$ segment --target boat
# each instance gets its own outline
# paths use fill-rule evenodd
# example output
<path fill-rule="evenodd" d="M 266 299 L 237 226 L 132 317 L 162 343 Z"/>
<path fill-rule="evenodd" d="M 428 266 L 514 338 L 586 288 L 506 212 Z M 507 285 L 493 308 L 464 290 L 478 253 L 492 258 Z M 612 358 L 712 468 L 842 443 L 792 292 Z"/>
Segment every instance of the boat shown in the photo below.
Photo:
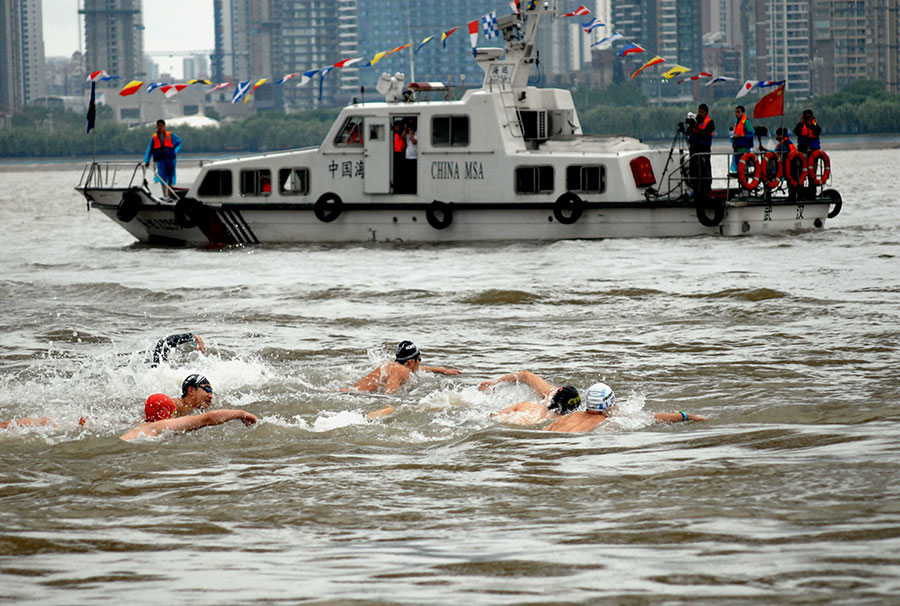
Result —
<path fill-rule="evenodd" d="M 714 173 L 704 195 L 697 195 L 689 169 L 690 157 L 681 144 L 658 150 L 631 136 L 593 136 L 584 134 L 569 90 L 529 86 L 528 79 L 537 59 L 536 38 L 540 21 L 554 15 L 555 2 L 533 3 L 497 20 L 505 48 L 475 48 L 475 58 L 485 74 L 482 86 L 454 99 L 443 83 L 405 83 L 403 74 L 383 74 L 376 88 L 385 100 L 373 102 L 355 100 L 343 109 L 320 146 L 213 161 L 203 165 L 195 181 L 183 189 L 164 186 L 159 194 L 151 191 L 142 164 L 92 163 L 86 166 L 76 188 L 89 203 L 143 242 L 167 245 L 210 245 L 333 242 L 453 242 L 582 239 L 772 234 L 820 229 L 841 210 L 841 194 L 828 186 L 831 176 L 827 155 L 794 158 L 794 164 L 774 160 L 771 153 L 745 153 L 738 175 Z M 393 152 L 393 131 L 408 124 L 416 131 L 418 154 L 414 161 Z M 726 168 L 732 154 L 713 154 L 712 161 Z M 797 166 L 782 178 L 780 166 Z"/>

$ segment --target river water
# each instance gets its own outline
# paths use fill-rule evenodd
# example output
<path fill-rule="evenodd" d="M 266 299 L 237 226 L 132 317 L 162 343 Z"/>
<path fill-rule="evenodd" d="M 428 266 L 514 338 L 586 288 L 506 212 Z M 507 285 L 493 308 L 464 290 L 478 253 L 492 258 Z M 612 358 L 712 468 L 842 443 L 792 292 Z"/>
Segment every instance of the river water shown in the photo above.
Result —
<path fill-rule="evenodd" d="M 775 237 L 568 241 L 547 244 L 295 246 L 171 249 L 141 245 L 98 212 L 89 212 L 72 189 L 81 172 L 70 167 L 0 171 L 0 309 L 0 419 L 48 415 L 57 425 L 0 431 L 0 602 L 55 604 L 350 604 L 735 604 L 887 604 L 900 595 L 900 355 L 900 208 L 890 176 L 900 161 L 900 150 L 833 152 L 834 186 L 844 194 L 844 211 L 821 231 Z M 526 367 L 557 385 L 586 386 L 603 378 L 617 389 L 620 409 L 606 427 L 588 435 L 561 435 L 494 423 L 488 414 L 532 395 L 524 386 L 508 385 L 486 395 L 475 388 L 481 380 Z M 254 428 L 237 423 L 124 444 L 117 436 L 139 422 L 145 397 L 160 390 L 176 396 L 183 376 L 196 370 L 211 378 L 217 407 L 248 409 L 262 419 Z M 462 369 L 460 376 L 419 375 L 395 398 L 338 394 L 383 359 L 404 339 L 415 340 L 428 364 Z M 190 330 L 206 338 L 209 356 L 180 350 L 159 368 L 149 369 L 146 352 L 160 336 Z M 675 409 L 706 415 L 708 422 L 652 426 L 651 413 Z M 365 421 L 366 412 L 395 402 L 398 413 L 380 421 Z"/>

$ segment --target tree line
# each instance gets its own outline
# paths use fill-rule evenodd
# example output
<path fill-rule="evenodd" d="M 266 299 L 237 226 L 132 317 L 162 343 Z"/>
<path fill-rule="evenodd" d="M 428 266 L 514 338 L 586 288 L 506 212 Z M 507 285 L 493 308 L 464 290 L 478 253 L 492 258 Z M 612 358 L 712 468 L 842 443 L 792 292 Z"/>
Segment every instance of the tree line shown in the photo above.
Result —
<path fill-rule="evenodd" d="M 153 125 L 130 128 L 113 120 L 111 108 L 102 105 L 97 107 L 95 133 L 86 134 L 87 121 L 84 114 L 29 107 L 21 114 L 13 117 L 9 127 L 0 129 L 0 157 L 12 158 L 105 156 L 142 156 L 154 129 Z M 340 109 L 331 109 L 296 113 L 264 112 L 240 121 L 225 123 L 219 128 L 201 128 L 178 127 L 177 131 L 183 140 L 182 153 L 217 154 L 233 152 L 258 152 L 320 145 Z M 614 84 L 602 90 L 573 90 L 584 133 L 599 135 L 630 135 L 646 139 L 667 139 L 675 135 L 677 123 L 683 121 L 688 111 L 696 111 L 696 104 L 654 106 L 631 82 Z M 811 108 L 823 130 L 823 143 L 827 146 L 828 135 L 900 133 L 900 94 L 888 92 L 882 83 L 860 79 L 837 93 L 801 101 L 786 98 L 783 124 L 791 128 L 798 122 L 803 109 Z M 750 116 L 758 96 L 747 96 L 741 99 L 727 98 L 710 103 L 710 116 L 716 121 L 718 136 L 727 136 L 728 127 L 733 123 L 734 105 L 743 104 Z M 781 117 L 757 121 L 773 129 L 782 124 Z"/>

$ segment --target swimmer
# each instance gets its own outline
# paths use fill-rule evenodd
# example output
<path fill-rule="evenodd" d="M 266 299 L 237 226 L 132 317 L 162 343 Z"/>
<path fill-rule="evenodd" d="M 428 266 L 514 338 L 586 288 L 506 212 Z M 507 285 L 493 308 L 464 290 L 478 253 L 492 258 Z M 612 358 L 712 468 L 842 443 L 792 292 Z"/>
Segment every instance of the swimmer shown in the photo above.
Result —
<path fill-rule="evenodd" d="M 414 343 L 410 341 L 402 341 L 398 346 L 394 361 L 385 364 L 375 369 L 357 382 L 352 389 L 367 392 L 380 392 L 390 395 L 395 393 L 409 380 L 413 373 L 421 371 L 447 375 L 459 375 L 462 371 L 440 367 L 421 366 L 421 353 Z"/>
<path fill-rule="evenodd" d="M 571 386 L 556 387 L 530 371 L 523 370 L 517 372 L 504 375 L 495 380 L 484 381 L 477 388 L 481 391 L 486 391 L 499 383 L 521 383 L 528 386 L 540 395 L 545 403 L 549 397 L 549 402 L 545 404 L 541 402 L 523 401 L 512 405 L 501 411 L 493 413 L 490 417 L 503 422 L 524 425 L 532 425 L 549 418 L 557 418 L 575 411 L 580 405 L 581 399 L 577 389 Z"/>
<path fill-rule="evenodd" d="M 212 397 L 213 390 L 207 378 L 198 374 L 191 374 L 182 382 L 182 394 L 180 398 L 171 398 L 176 408 L 173 416 L 184 416 L 192 413 L 196 410 L 204 411 L 210 407 L 212 403 Z M 160 396 L 169 398 L 163 394 L 154 394 L 148 398 L 145 407 L 145 413 L 147 413 L 152 399 L 156 399 Z M 151 420 L 145 416 L 145 420 Z"/>
<path fill-rule="evenodd" d="M 158 339 L 152 355 L 151 367 L 157 367 L 161 362 L 165 362 L 169 354 L 170 350 L 185 343 L 191 343 L 195 349 L 205 355 L 206 351 L 205 344 L 202 338 L 198 335 L 194 333 L 184 333 L 169 336 L 163 339 Z"/>
<path fill-rule="evenodd" d="M 55 428 L 57 425 L 53 420 L 47 417 L 41 417 L 39 418 L 21 418 L 3 422 L 0 422 L 0 429 L 9 429 L 21 427 L 28 427 L 53 425 Z M 85 417 L 80 417 L 78 424 L 79 426 L 83 426 L 87 423 Z"/>
<path fill-rule="evenodd" d="M 148 398 L 145 408 L 145 423 L 123 434 L 120 439 L 124 441 L 129 441 L 141 436 L 154 437 L 165 431 L 180 432 L 193 431 L 204 427 L 222 424 L 232 420 L 241 420 L 247 427 L 259 421 L 256 416 L 243 410 L 216 410 L 198 414 L 175 417 L 177 408 L 175 401 L 164 394 L 154 394 Z"/>
<path fill-rule="evenodd" d="M 584 399 L 586 404 L 585 410 L 571 413 L 554 421 L 544 428 L 544 430 L 571 433 L 586 432 L 592 430 L 607 420 L 609 411 L 616 403 L 615 394 L 610 386 L 602 382 L 598 382 L 588 388 Z M 670 413 L 654 413 L 654 421 L 658 423 L 668 423 L 692 421 L 703 421 L 707 418 L 697 415 L 689 414 L 682 411 Z"/>

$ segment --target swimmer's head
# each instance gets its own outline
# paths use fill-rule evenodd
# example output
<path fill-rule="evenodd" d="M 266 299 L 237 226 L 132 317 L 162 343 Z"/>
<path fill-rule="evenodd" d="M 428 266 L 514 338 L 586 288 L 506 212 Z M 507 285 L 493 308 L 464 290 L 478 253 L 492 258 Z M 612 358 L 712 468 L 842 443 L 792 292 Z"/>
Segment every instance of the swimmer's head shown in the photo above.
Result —
<path fill-rule="evenodd" d="M 565 386 L 557 390 L 552 397 L 550 405 L 547 407 L 552 411 L 564 415 L 575 411 L 581 405 L 581 398 L 576 388 L 571 386 Z"/>
<path fill-rule="evenodd" d="M 610 386 L 602 382 L 598 382 L 589 387 L 585 395 L 586 405 L 586 410 L 594 412 L 604 412 L 615 405 L 615 396 L 614 392 Z"/>
<path fill-rule="evenodd" d="M 182 398 L 188 395 L 188 389 L 192 387 L 201 389 L 210 394 L 212 393 L 212 389 L 208 380 L 205 376 L 197 374 L 190 374 L 184 381 L 182 385 Z"/>
<path fill-rule="evenodd" d="M 395 357 L 395 362 L 404 363 L 410 360 L 420 359 L 421 355 L 416 345 L 410 341 L 402 341 L 398 346 Z"/>
<path fill-rule="evenodd" d="M 174 402 L 168 395 L 161 394 L 154 394 L 148 397 L 145 404 L 145 422 L 151 422 L 163 420 L 172 416 L 176 410 L 176 406 Z"/>

